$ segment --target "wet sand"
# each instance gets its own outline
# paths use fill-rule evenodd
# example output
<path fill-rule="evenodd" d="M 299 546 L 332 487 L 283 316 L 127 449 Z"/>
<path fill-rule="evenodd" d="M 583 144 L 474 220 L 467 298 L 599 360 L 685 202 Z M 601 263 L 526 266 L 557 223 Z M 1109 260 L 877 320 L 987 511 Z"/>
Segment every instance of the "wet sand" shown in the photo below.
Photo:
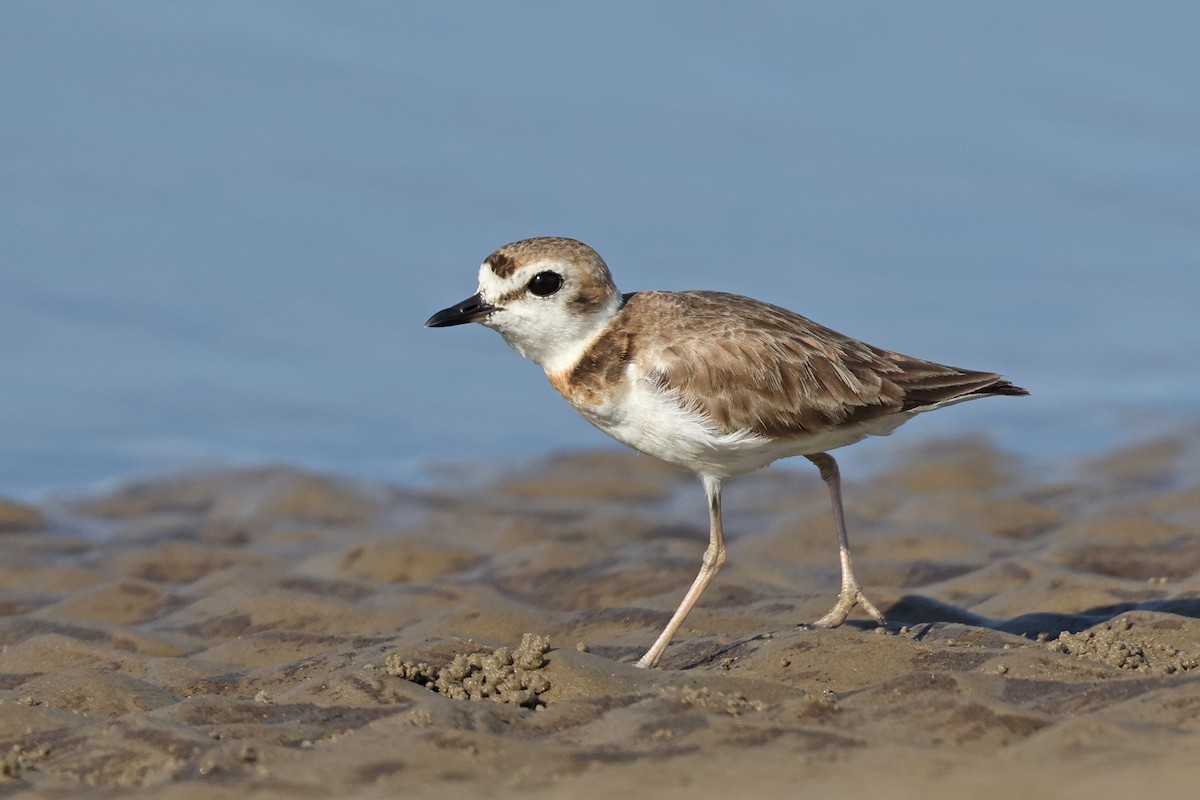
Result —
<path fill-rule="evenodd" d="M 1154 441 L 1091 460 L 1051 480 L 1014 457 L 972 441 L 896 450 L 894 467 L 865 481 L 847 473 L 847 510 L 859 579 L 891 621 L 884 631 L 858 615 L 837 631 L 796 629 L 831 606 L 837 586 L 836 548 L 825 488 L 803 462 L 731 481 L 724 498 L 730 559 L 654 672 L 630 666 L 656 636 L 696 572 L 707 535 L 702 492 L 694 479 L 639 456 L 609 453 L 562 456 L 482 486 L 450 479 L 431 491 L 351 483 L 285 469 L 241 470 L 166 479 L 35 507 L 0 501 L 0 796 L 240 797 L 924 797 L 1103 797 L 1123 792 L 1192 794 L 1200 774 L 1200 486 L 1190 468 L 1200 447 L 1194 438 Z"/>

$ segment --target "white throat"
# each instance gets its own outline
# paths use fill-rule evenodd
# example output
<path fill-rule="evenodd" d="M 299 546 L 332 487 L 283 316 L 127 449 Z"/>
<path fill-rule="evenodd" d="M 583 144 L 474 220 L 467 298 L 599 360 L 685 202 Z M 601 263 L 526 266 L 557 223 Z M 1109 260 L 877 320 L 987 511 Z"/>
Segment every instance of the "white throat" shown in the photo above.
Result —
<path fill-rule="evenodd" d="M 611 312 L 597 320 L 597 324 L 580 331 L 578 336 L 560 341 L 555 348 L 540 359 L 536 358 L 532 359 L 542 367 L 547 375 L 558 374 L 574 368 L 579 362 L 583 355 L 611 323 L 619 307 L 614 307 Z"/>

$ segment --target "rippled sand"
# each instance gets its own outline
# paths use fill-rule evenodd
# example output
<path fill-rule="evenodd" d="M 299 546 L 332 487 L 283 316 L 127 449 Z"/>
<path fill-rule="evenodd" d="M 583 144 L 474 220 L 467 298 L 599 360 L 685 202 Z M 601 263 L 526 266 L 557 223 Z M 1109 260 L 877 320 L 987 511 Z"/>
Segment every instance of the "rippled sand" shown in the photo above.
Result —
<path fill-rule="evenodd" d="M 905 452 L 900 465 L 865 482 L 848 475 L 847 508 L 860 581 L 892 622 L 885 632 L 857 618 L 839 630 L 796 630 L 832 604 L 838 579 L 828 497 L 814 470 L 777 468 L 728 483 L 725 506 L 730 559 L 654 672 L 630 666 L 657 634 L 695 574 L 707 535 L 702 492 L 693 478 L 631 454 L 568 455 L 484 486 L 447 481 L 435 491 L 353 484 L 282 469 L 232 471 L 129 486 L 111 493 L 33 508 L 0 501 L 0 795 L 162 797 L 796 797 L 1099 797 L 1122 791 L 1192 793 L 1200 772 L 1200 487 L 1194 479 L 1197 441 L 1155 441 L 1090 462 L 1050 482 L 1020 461 L 977 443 L 961 442 Z"/>

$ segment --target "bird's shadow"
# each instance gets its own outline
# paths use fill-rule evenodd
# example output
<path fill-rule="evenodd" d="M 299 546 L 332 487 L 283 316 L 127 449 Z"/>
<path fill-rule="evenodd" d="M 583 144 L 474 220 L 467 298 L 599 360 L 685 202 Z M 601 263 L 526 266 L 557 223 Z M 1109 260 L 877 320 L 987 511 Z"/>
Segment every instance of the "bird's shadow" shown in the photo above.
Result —
<path fill-rule="evenodd" d="M 914 632 L 913 638 L 919 641 L 923 639 L 940 624 L 959 624 L 987 629 L 1031 639 L 1053 640 L 1063 633 L 1075 634 L 1133 611 L 1147 611 L 1173 614 L 1200 620 L 1200 598 L 1151 600 L 1097 606 L 1075 613 L 1049 612 L 1033 612 L 1006 619 L 992 619 L 922 595 L 910 594 L 902 597 L 883 611 L 888 620 L 886 629 L 895 634 L 903 628 L 924 628 Z M 764 633 L 735 641 L 686 665 L 681 669 L 693 669 L 710 665 L 732 655 L 746 645 L 771 639 L 776 634 Z M 842 627 L 875 631 L 879 626 L 874 620 L 847 620 Z"/>
<path fill-rule="evenodd" d="M 1074 613 L 1050 612 L 1033 612 L 1006 619 L 991 619 L 919 594 L 904 595 L 884 612 L 889 620 L 888 627 L 958 623 L 1031 638 L 1041 635 L 1053 638 L 1064 632 L 1074 634 L 1132 611 L 1147 611 L 1173 614 L 1200 620 L 1200 598 L 1160 599 L 1096 606 Z M 875 627 L 870 622 L 864 627 Z"/>

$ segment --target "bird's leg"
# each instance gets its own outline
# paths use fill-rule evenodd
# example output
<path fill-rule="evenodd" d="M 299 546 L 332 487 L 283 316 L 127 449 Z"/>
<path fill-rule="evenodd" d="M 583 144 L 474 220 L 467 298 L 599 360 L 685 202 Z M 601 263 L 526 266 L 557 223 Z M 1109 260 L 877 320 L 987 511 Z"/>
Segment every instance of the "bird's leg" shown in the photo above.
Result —
<path fill-rule="evenodd" d="M 726 559 L 726 551 L 723 539 L 723 527 L 721 511 L 721 483 L 719 479 L 701 475 L 708 502 L 710 521 L 710 542 L 704 554 L 701 568 L 692 585 L 663 631 L 642 658 L 635 665 L 642 668 L 652 668 L 657 666 L 664 651 L 698 599 Z"/>
<path fill-rule="evenodd" d="M 840 488 L 840 474 L 836 461 L 827 453 L 819 453 L 805 456 L 817 466 L 830 493 L 839 546 L 841 569 L 841 588 L 837 603 L 828 613 L 810 625 L 814 627 L 832 628 L 841 625 L 855 605 L 859 605 L 881 625 L 885 624 L 885 618 L 865 596 L 853 573 Z"/>

